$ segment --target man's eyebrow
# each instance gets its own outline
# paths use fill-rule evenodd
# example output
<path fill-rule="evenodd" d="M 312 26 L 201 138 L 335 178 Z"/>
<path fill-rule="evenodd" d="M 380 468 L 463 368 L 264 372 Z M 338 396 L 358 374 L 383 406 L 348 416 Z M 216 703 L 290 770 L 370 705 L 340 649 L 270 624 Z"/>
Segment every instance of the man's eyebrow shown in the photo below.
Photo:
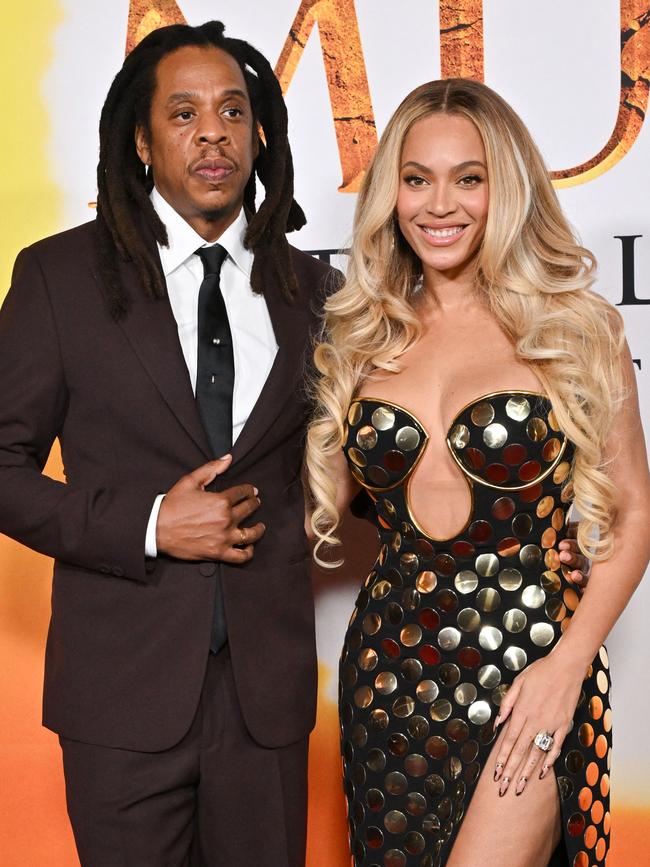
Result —
<path fill-rule="evenodd" d="M 181 102 L 194 100 L 200 98 L 200 94 L 195 91 L 184 91 L 172 93 L 168 98 L 166 103 L 169 105 L 173 105 Z M 220 98 L 225 99 L 233 97 L 238 97 L 248 99 L 248 94 L 244 91 L 238 88 L 231 88 L 224 91 L 220 94 Z"/>
<path fill-rule="evenodd" d="M 469 160 L 461 163 L 452 168 L 454 172 L 462 171 L 473 166 L 479 166 L 486 170 L 488 170 L 482 161 L 478 160 Z M 428 174 L 432 174 L 431 168 L 419 163 L 415 161 L 409 161 L 403 164 L 402 169 L 409 167 L 413 167 L 417 170 Z"/>

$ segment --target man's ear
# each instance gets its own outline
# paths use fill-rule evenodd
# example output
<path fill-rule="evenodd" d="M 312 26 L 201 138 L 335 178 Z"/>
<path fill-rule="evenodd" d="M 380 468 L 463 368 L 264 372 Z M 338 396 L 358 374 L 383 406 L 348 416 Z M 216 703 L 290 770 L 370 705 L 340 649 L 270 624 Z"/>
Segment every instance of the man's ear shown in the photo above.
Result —
<path fill-rule="evenodd" d="M 143 126 L 139 125 L 136 125 L 135 132 L 135 144 L 137 153 L 142 163 L 146 166 L 152 165 L 151 150 L 148 136 Z"/>

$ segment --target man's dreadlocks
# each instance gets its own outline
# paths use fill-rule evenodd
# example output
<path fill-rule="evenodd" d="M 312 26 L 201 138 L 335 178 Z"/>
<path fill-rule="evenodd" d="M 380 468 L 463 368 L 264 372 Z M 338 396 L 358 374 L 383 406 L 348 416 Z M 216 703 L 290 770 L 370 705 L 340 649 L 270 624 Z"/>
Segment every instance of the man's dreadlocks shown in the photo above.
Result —
<path fill-rule="evenodd" d="M 243 244 L 254 253 L 250 285 L 255 293 L 262 293 L 265 279 L 271 273 L 289 301 L 295 295 L 296 283 L 285 233 L 301 228 L 306 222 L 303 211 L 293 198 L 293 166 L 287 131 L 287 113 L 280 86 L 270 65 L 263 55 L 245 41 L 224 36 L 224 24 L 215 20 L 199 26 L 173 25 L 154 30 L 134 48 L 113 81 L 102 110 L 100 122 L 100 152 L 97 173 L 98 187 L 97 224 L 101 270 L 112 315 L 118 320 L 128 312 L 130 301 L 119 275 L 118 260 L 133 261 L 148 297 L 159 298 L 166 296 L 166 285 L 157 257 L 142 235 L 143 224 L 161 246 L 168 244 L 167 232 L 148 197 L 154 182 L 137 155 L 135 144 L 136 125 L 150 131 L 150 108 L 156 84 L 156 67 L 163 57 L 185 46 L 215 47 L 225 51 L 237 61 L 245 78 L 255 119 L 265 139 L 259 139 L 259 152 L 244 194 L 244 204 L 249 220 Z M 265 188 L 265 198 L 256 211 L 256 174 Z"/>

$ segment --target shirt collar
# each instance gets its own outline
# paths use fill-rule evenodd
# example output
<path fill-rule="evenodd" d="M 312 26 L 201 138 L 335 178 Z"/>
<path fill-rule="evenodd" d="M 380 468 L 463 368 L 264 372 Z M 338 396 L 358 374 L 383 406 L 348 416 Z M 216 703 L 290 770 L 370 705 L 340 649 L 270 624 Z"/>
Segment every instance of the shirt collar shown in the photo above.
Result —
<path fill-rule="evenodd" d="M 158 245 L 164 276 L 167 277 L 188 259 L 200 246 L 210 246 L 166 200 L 154 186 L 150 196 L 154 209 L 166 228 L 168 239 L 168 246 Z M 243 242 L 247 226 L 246 216 L 242 207 L 236 218 L 217 240 L 225 249 L 237 267 L 250 279 L 253 257 L 252 252 L 246 249 Z"/>

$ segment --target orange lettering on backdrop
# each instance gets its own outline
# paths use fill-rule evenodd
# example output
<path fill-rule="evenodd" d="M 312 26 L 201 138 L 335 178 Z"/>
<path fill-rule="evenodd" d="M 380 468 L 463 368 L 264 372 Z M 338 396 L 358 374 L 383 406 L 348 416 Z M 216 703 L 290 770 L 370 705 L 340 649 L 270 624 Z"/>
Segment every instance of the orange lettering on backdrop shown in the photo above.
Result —
<path fill-rule="evenodd" d="M 317 23 L 328 86 L 342 171 L 342 182 L 338 190 L 344 192 L 355 192 L 359 190 L 364 171 L 372 156 L 377 144 L 377 135 L 354 0 L 302 0 L 275 68 L 284 93 L 287 91 L 315 24 Z"/>
<path fill-rule="evenodd" d="M 439 11 L 441 78 L 462 77 L 483 81 L 484 73 L 483 28 L 483 0 L 440 0 Z"/>
<path fill-rule="evenodd" d="M 131 0 L 130 4 L 127 31 L 126 52 L 127 56 L 139 42 L 152 31 L 157 28 L 173 24 L 187 24 L 186 20 L 175 0 Z"/>
<path fill-rule="evenodd" d="M 636 140 L 644 122 L 648 105 L 650 74 L 650 11 L 646 0 L 621 0 L 620 9 L 621 44 L 620 55 L 621 81 L 618 113 L 613 132 L 605 146 L 590 160 L 573 168 L 552 172 L 555 186 L 559 188 L 571 186 L 589 181 L 609 170 L 625 156 Z"/>

